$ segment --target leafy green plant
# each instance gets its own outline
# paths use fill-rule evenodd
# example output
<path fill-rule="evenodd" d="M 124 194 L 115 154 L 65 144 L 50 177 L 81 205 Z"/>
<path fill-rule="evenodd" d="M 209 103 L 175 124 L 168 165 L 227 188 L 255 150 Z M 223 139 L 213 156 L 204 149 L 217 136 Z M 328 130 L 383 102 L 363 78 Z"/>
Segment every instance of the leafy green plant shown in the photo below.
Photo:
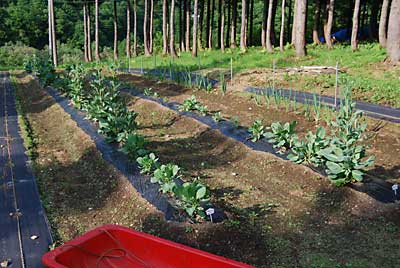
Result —
<path fill-rule="evenodd" d="M 220 74 L 220 78 L 221 88 L 222 95 L 225 95 L 227 88 L 227 87 L 225 79 L 225 75 L 221 72 Z"/>
<path fill-rule="evenodd" d="M 158 159 L 154 153 L 150 153 L 150 154 L 144 156 L 138 157 L 136 161 L 138 163 L 142 174 L 148 174 L 152 173 L 155 168 L 158 168 Z"/>
<path fill-rule="evenodd" d="M 208 114 L 208 110 L 207 106 L 202 105 L 196 98 L 193 94 L 190 98 L 185 99 L 183 103 L 179 108 L 180 111 L 199 111 L 201 115 L 205 116 Z"/>
<path fill-rule="evenodd" d="M 207 217 L 206 216 L 204 211 L 204 207 L 209 204 L 209 196 L 207 188 L 196 180 L 192 182 L 187 182 L 180 186 L 175 187 L 173 192 L 177 198 L 177 207 L 184 209 L 187 214 L 191 217 L 197 215 L 203 218 Z"/>
<path fill-rule="evenodd" d="M 297 137 L 295 133 L 295 128 L 297 124 L 297 121 L 287 122 L 283 124 L 279 122 L 272 123 L 270 127 L 267 128 L 272 132 L 268 132 L 263 135 L 268 139 L 268 142 L 272 143 L 275 149 L 276 148 L 281 148 L 283 147 L 287 149 L 291 148 L 293 144 Z"/>
<path fill-rule="evenodd" d="M 130 111 L 122 116 L 118 116 L 110 115 L 106 118 L 99 120 L 99 133 L 105 135 L 108 142 L 118 142 L 122 141 L 121 136 L 127 137 L 126 133 L 128 133 L 135 129 L 136 129 L 137 125 L 135 120 L 138 114 Z"/>
<path fill-rule="evenodd" d="M 239 126 L 239 120 L 238 116 L 234 116 L 232 119 L 232 122 L 235 128 L 238 128 Z"/>
<path fill-rule="evenodd" d="M 144 149 L 146 144 L 147 144 L 147 140 L 141 135 L 134 133 L 130 133 L 132 134 L 128 134 L 126 141 L 125 141 L 120 149 L 120 151 L 127 155 L 132 160 L 136 159 L 147 154 L 147 151 Z"/>
<path fill-rule="evenodd" d="M 322 150 L 326 149 L 329 144 L 329 137 L 327 137 L 325 128 L 321 127 L 316 130 L 316 133 L 309 132 L 306 136 L 306 140 L 302 141 L 297 139 L 294 143 L 288 156 L 288 159 L 298 164 L 304 163 L 311 164 L 317 167 L 321 167 L 325 164 L 325 160 L 321 152 Z"/>
<path fill-rule="evenodd" d="M 222 120 L 222 115 L 220 111 L 215 113 L 212 115 L 213 120 L 218 123 L 219 122 Z"/>
<path fill-rule="evenodd" d="M 263 126 L 262 121 L 261 119 L 258 119 L 253 122 L 253 124 L 249 127 L 248 131 L 250 132 L 251 138 L 252 141 L 255 142 L 259 140 L 264 136 L 266 128 L 267 127 Z"/>
<path fill-rule="evenodd" d="M 162 165 L 155 170 L 151 179 L 152 184 L 153 183 L 157 183 L 160 185 L 160 189 L 163 193 L 167 193 L 172 192 L 176 185 L 175 180 L 176 179 L 180 177 L 179 173 L 180 169 L 178 166 L 170 163 L 169 163 L 165 165 Z"/>

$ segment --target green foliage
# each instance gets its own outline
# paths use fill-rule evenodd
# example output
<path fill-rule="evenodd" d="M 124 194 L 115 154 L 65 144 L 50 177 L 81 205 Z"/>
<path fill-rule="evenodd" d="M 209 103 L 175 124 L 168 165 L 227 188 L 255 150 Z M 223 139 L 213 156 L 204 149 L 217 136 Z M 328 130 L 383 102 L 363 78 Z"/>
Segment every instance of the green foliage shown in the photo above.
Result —
<path fill-rule="evenodd" d="M 262 120 L 260 119 L 258 119 L 254 121 L 251 127 L 249 127 L 248 131 L 249 131 L 251 135 L 251 139 L 254 143 L 255 142 L 259 140 L 263 137 L 265 133 L 266 127 L 262 125 Z"/>
<path fill-rule="evenodd" d="M 27 58 L 30 58 L 37 53 L 37 50 L 31 47 L 29 47 L 23 44 L 19 41 L 15 43 L 9 42 L 0 47 L 0 66 L 9 67 L 17 67 L 21 66 L 25 67 L 25 63 Z"/>
<path fill-rule="evenodd" d="M 131 133 L 129 134 L 128 134 L 127 138 L 124 142 L 120 150 L 122 152 L 127 155 L 132 160 L 134 160 L 147 154 L 147 151 L 144 149 L 146 144 L 147 144 L 147 140 L 141 135 L 135 133 Z"/>
<path fill-rule="evenodd" d="M 24 62 L 24 66 L 25 70 L 29 73 L 34 73 L 39 79 L 43 84 L 45 86 L 47 86 L 51 84 L 55 81 L 57 77 L 51 61 L 50 60 L 47 56 L 40 56 L 34 55 L 31 57 L 27 58 Z"/>
<path fill-rule="evenodd" d="M 72 100 L 75 106 L 79 109 L 83 109 L 87 102 L 86 97 L 86 95 L 84 91 L 84 84 L 85 74 L 86 76 L 85 70 L 82 65 L 74 65 L 69 68 L 68 77 L 70 82 L 69 85 L 69 92 L 67 92 L 68 95 Z"/>
<path fill-rule="evenodd" d="M 192 182 L 187 182 L 180 186 L 176 186 L 173 191 L 175 195 L 178 199 L 177 200 L 177 204 L 179 208 L 183 208 L 189 216 L 194 217 L 196 214 L 203 218 L 206 216 L 204 211 L 204 207 L 209 204 L 209 195 L 206 187 L 202 184 L 196 180 Z"/>
<path fill-rule="evenodd" d="M 279 122 L 272 123 L 270 127 L 267 128 L 272 132 L 268 132 L 263 135 L 268 139 L 268 142 L 272 143 L 275 149 L 276 148 L 280 148 L 285 147 L 283 148 L 290 149 L 293 145 L 293 144 L 296 140 L 297 137 L 295 133 L 295 128 L 297 124 L 297 121 L 287 122 L 283 124 Z"/>
<path fill-rule="evenodd" d="M 306 141 L 296 140 L 295 141 L 291 151 L 288 156 L 288 159 L 298 164 L 304 163 L 309 164 L 319 167 L 324 166 L 325 160 L 321 152 L 323 150 L 329 145 L 329 137 L 327 137 L 325 128 L 319 127 L 315 134 L 310 131 L 306 136 Z"/>
<path fill-rule="evenodd" d="M 136 160 L 139 165 L 141 171 L 139 171 L 143 174 L 150 174 L 155 170 L 153 169 L 158 168 L 158 159 L 154 153 L 150 153 L 150 154 L 140 157 L 139 156 Z"/>
<path fill-rule="evenodd" d="M 220 111 L 217 112 L 212 115 L 213 120 L 218 123 L 219 122 L 222 120 L 222 115 Z"/>
<path fill-rule="evenodd" d="M 105 118 L 100 119 L 99 124 L 99 133 L 100 133 L 106 136 L 106 140 L 111 143 L 112 142 L 117 142 L 121 141 L 121 136 L 125 137 L 127 133 L 131 132 L 136 129 L 137 126 L 136 121 L 137 113 L 129 111 L 125 111 L 127 113 L 117 116 L 110 114 Z M 128 136 L 129 138 L 129 133 Z"/>
<path fill-rule="evenodd" d="M 208 112 L 207 106 L 202 105 L 196 98 L 193 94 L 190 98 L 185 99 L 183 103 L 179 108 L 180 111 L 194 111 L 198 110 L 201 115 L 205 116 L 209 113 Z"/>
<path fill-rule="evenodd" d="M 179 173 L 180 169 L 178 166 L 170 163 L 169 163 L 165 165 L 162 165 L 155 170 L 151 179 L 152 184 L 153 183 L 158 183 L 160 186 L 160 190 L 164 193 L 168 193 L 172 192 L 176 185 L 175 180 L 176 179 L 180 177 Z"/>

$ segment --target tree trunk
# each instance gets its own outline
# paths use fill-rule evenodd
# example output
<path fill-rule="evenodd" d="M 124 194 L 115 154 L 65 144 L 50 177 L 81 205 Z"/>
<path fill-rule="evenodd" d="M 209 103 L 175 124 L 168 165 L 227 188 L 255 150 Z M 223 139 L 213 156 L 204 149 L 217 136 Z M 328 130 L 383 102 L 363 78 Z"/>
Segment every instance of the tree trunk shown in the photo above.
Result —
<path fill-rule="evenodd" d="M 279 43 L 277 41 L 275 27 L 275 22 L 277 7 L 277 0 L 273 0 L 272 17 L 271 35 L 271 40 L 272 44 L 275 44 Z"/>
<path fill-rule="evenodd" d="M 185 20 L 183 19 L 182 10 L 185 15 L 186 1 L 187 0 L 179 0 L 179 10 L 178 8 L 179 14 L 179 47 L 181 51 L 185 51 L 185 43 L 184 39 L 183 34 L 185 30 Z"/>
<path fill-rule="evenodd" d="M 95 0 L 95 55 L 96 61 L 98 61 L 100 60 L 99 43 L 99 0 Z"/>
<path fill-rule="evenodd" d="M 297 9 L 298 1 L 300 0 L 293 0 L 295 1 L 294 4 L 294 11 L 293 20 L 292 31 L 291 42 L 294 47 L 296 43 L 296 27 L 297 19 L 296 17 L 297 13 Z"/>
<path fill-rule="evenodd" d="M 380 18 L 379 27 L 379 40 L 380 46 L 384 48 L 386 47 L 387 39 L 387 22 L 388 18 L 389 4 L 390 0 L 383 0 L 383 1 Z"/>
<path fill-rule="evenodd" d="M 224 52 L 225 48 L 224 32 L 225 26 L 225 15 L 224 0 L 221 0 L 222 9 L 221 14 L 221 20 L 220 37 L 220 47 L 222 52 Z"/>
<path fill-rule="evenodd" d="M 138 55 L 137 50 L 137 7 L 136 0 L 133 0 L 134 22 L 134 36 L 133 53 L 135 57 Z"/>
<path fill-rule="evenodd" d="M 240 49 L 243 51 L 247 50 L 246 49 L 246 44 L 245 40 L 246 34 L 246 0 L 242 0 L 242 6 L 241 21 L 241 25 L 240 42 Z"/>
<path fill-rule="evenodd" d="M 167 4 L 168 6 L 167 0 L 163 0 L 163 16 L 162 23 L 163 41 L 163 55 L 167 55 L 168 53 L 168 39 L 167 34 L 168 36 L 167 23 Z"/>
<path fill-rule="evenodd" d="M 197 57 L 197 44 L 198 20 L 198 0 L 194 0 L 193 20 L 193 27 L 192 44 L 192 55 L 193 57 Z"/>
<path fill-rule="evenodd" d="M 353 22 L 351 40 L 351 44 L 352 50 L 353 52 L 357 50 L 358 48 L 357 39 L 359 20 L 360 2 L 360 0 L 356 0 L 355 2 L 353 18 Z"/>
<path fill-rule="evenodd" d="M 280 38 L 280 51 L 284 52 L 284 38 L 285 20 L 285 0 L 282 0 L 281 13 L 281 21 Z"/>
<path fill-rule="evenodd" d="M 212 0 L 211 9 L 210 25 L 210 29 L 208 39 L 208 48 L 212 49 L 213 47 L 213 37 L 214 21 L 214 14 L 215 4 L 215 0 Z"/>
<path fill-rule="evenodd" d="M 145 0 L 144 3 L 144 17 L 143 28 L 144 46 L 144 50 L 145 56 L 150 56 L 149 44 L 148 37 L 148 29 L 147 25 L 148 17 L 148 0 Z"/>
<path fill-rule="evenodd" d="M 211 9 L 210 11 L 211 7 L 211 0 L 207 0 L 207 5 L 206 22 L 206 47 L 209 48 L 210 48 L 209 45 L 210 27 L 210 19 Z"/>
<path fill-rule="evenodd" d="M 126 57 L 129 58 L 131 57 L 131 49 L 130 40 L 131 22 L 131 7 L 130 0 L 127 0 L 126 15 L 127 24 L 126 33 Z"/>
<path fill-rule="evenodd" d="M 389 61 L 397 65 L 400 61 L 400 18 L 400 0 L 392 0 L 390 11 L 388 28 L 387 41 L 387 50 L 389 58 Z"/>
<path fill-rule="evenodd" d="M 313 43 L 318 45 L 322 43 L 320 41 L 319 38 L 320 19 L 321 7 L 321 0 L 316 0 L 315 3 L 314 19 L 313 30 Z"/>
<path fill-rule="evenodd" d="M 118 32 L 117 15 L 117 4 L 116 0 L 114 0 L 113 5 L 113 16 L 114 34 L 114 59 L 118 59 Z"/>
<path fill-rule="evenodd" d="M 232 0 L 232 17 L 231 28 L 230 45 L 231 48 L 236 48 L 236 34 L 237 10 L 237 0 Z"/>
<path fill-rule="evenodd" d="M 47 4 L 48 6 L 48 44 L 49 56 L 52 60 L 52 31 L 51 14 L 51 2 L 52 1 L 48 0 Z"/>
<path fill-rule="evenodd" d="M 185 0 L 186 4 L 186 26 L 185 43 L 185 47 L 187 52 L 191 51 L 190 50 L 190 0 Z"/>
<path fill-rule="evenodd" d="M 261 44 L 263 49 L 266 49 L 266 31 L 267 27 L 268 9 L 268 0 L 264 0 L 263 3 L 263 14 L 261 30 Z M 271 1 L 273 0 L 269 0 Z"/>
<path fill-rule="evenodd" d="M 296 55 L 298 57 L 302 57 L 306 55 L 305 38 L 306 21 L 307 7 L 307 0 L 296 0 L 296 6 L 295 13 L 296 23 L 295 21 L 296 31 L 295 41 Z"/>
<path fill-rule="evenodd" d="M 273 0 L 269 0 L 268 15 L 267 24 L 266 39 L 266 43 L 267 51 L 270 53 L 274 52 L 273 51 L 273 47 L 271 41 L 271 36 L 272 20 L 273 2 Z"/>
<path fill-rule="evenodd" d="M 253 45 L 254 44 L 253 40 L 254 24 L 254 0 L 250 0 L 250 12 L 249 10 L 250 16 L 250 20 L 249 25 L 250 23 L 249 32 L 249 45 Z"/>
<path fill-rule="evenodd" d="M 177 54 L 175 48 L 174 41 L 175 43 L 174 34 L 174 24 L 175 6 L 175 1 L 173 0 L 171 1 L 170 16 L 170 55 L 173 57 L 177 57 Z"/>
<path fill-rule="evenodd" d="M 223 9 L 222 2 L 223 2 L 222 0 L 218 0 L 218 17 L 217 34 L 217 45 L 220 49 L 221 45 L 221 22 Z"/>
<path fill-rule="evenodd" d="M 88 2 L 87 7 L 87 34 L 88 42 L 87 44 L 88 48 L 88 59 L 90 63 L 92 60 L 92 53 L 91 36 L 91 13 L 90 2 Z"/>
<path fill-rule="evenodd" d="M 87 10 L 86 3 L 85 1 L 83 4 L 83 17 L 84 35 L 84 58 L 85 62 L 88 62 L 88 55 L 87 38 L 87 13 L 86 8 Z M 50 46 L 51 48 L 51 45 Z"/>
<path fill-rule="evenodd" d="M 228 47 L 229 47 L 230 28 L 231 26 L 231 7 L 230 0 L 227 0 L 228 17 L 227 18 L 227 25 L 226 29 L 227 29 L 225 37 L 225 46 Z"/>
<path fill-rule="evenodd" d="M 153 52 L 153 26 L 154 8 L 154 0 L 150 0 L 150 15 L 149 32 L 149 51 L 151 55 Z"/>
<path fill-rule="evenodd" d="M 53 61 L 53 65 L 56 66 L 58 65 L 57 52 L 56 34 L 55 27 L 54 10 L 54 1 L 52 0 L 50 1 L 51 5 L 51 27 L 52 33 L 52 51 Z"/>
<path fill-rule="evenodd" d="M 204 18 L 205 0 L 200 0 L 200 3 L 198 8 L 200 8 L 200 15 L 198 23 L 198 49 L 201 50 L 202 50 L 202 40 L 203 32 L 203 22 Z"/>
<path fill-rule="evenodd" d="M 334 5 L 334 0 L 327 0 L 326 10 L 327 16 L 326 22 L 324 28 L 325 40 L 328 48 L 331 49 L 333 48 L 331 36 L 332 25 L 333 23 Z"/>

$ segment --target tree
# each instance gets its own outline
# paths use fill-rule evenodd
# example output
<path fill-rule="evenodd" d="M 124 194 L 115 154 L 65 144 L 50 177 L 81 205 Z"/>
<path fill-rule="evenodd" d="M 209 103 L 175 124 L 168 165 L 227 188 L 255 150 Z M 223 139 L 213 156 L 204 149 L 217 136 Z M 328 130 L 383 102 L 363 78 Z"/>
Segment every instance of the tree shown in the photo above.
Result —
<path fill-rule="evenodd" d="M 149 51 L 151 55 L 153 52 L 153 25 L 154 7 L 154 0 L 150 0 L 150 16 L 149 33 Z"/>
<path fill-rule="evenodd" d="M 167 0 L 163 0 L 163 12 L 162 23 L 163 41 L 163 55 L 169 54 L 168 53 L 168 40 L 167 33 L 168 35 L 167 24 Z"/>
<path fill-rule="evenodd" d="M 193 26 L 192 46 L 192 55 L 193 57 L 197 57 L 197 44 L 198 20 L 198 0 L 194 0 Z"/>
<path fill-rule="evenodd" d="M 85 62 L 88 62 L 88 55 L 87 38 L 87 10 L 86 12 L 87 7 L 86 2 L 83 2 L 83 16 L 84 40 L 84 58 Z"/>
<path fill-rule="evenodd" d="M 273 0 L 269 0 L 268 15 L 267 24 L 266 39 L 266 43 L 267 51 L 271 53 L 273 52 L 273 47 L 271 41 L 271 36 L 272 20 L 273 2 Z"/>
<path fill-rule="evenodd" d="M 126 57 L 129 58 L 131 57 L 131 49 L 130 40 L 130 36 L 131 28 L 130 30 L 131 24 L 130 20 L 131 14 L 131 9 L 130 0 L 127 0 L 126 13 L 127 26 L 126 29 Z"/>
<path fill-rule="evenodd" d="M 327 45 L 329 49 L 332 49 L 333 47 L 331 37 L 332 26 L 333 22 L 334 6 L 334 0 L 327 0 L 326 11 L 327 18 L 326 19 L 324 27 L 325 39 Z"/>
<path fill-rule="evenodd" d="M 237 15 L 237 0 L 232 0 L 232 13 L 231 28 L 230 45 L 231 48 L 236 48 L 236 33 Z"/>
<path fill-rule="evenodd" d="M 388 57 L 389 61 L 397 65 L 400 61 L 400 5 L 400 0 L 392 0 L 390 11 L 388 27 L 387 42 L 387 49 Z"/>
<path fill-rule="evenodd" d="M 250 0 L 250 9 L 249 13 L 250 18 L 249 25 L 250 25 L 249 30 L 249 36 L 248 34 L 249 43 L 247 44 L 252 45 L 253 45 L 253 41 L 254 23 L 254 0 Z"/>
<path fill-rule="evenodd" d="M 298 0 L 294 0 L 294 9 L 293 22 L 291 36 L 291 43 L 294 47 L 296 42 L 296 39 L 295 41 L 296 37 L 296 24 L 297 20 L 296 16 Z"/>
<path fill-rule="evenodd" d="M 87 33 L 88 41 L 87 45 L 88 47 L 88 59 L 90 63 L 92 60 L 92 54 L 91 37 L 91 9 L 90 2 L 88 2 L 87 7 Z"/>
<path fill-rule="evenodd" d="M 264 50 L 265 48 L 266 50 L 266 32 L 267 26 L 268 8 L 268 0 L 264 0 L 263 3 L 263 14 L 261 30 L 261 44 Z"/>
<path fill-rule="evenodd" d="M 205 0 L 200 0 L 199 5 L 200 15 L 198 23 L 198 31 L 199 29 L 198 38 L 198 49 L 201 50 L 202 50 L 202 44 L 203 26 L 204 13 L 205 5 Z"/>
<path fill-rule="evenodd" d="M 51 48 L 53 61 L 53 65 L 56 66 L 58 65 L 57 56 L 57 48 L 55 32 L 55 28 L 54 11 L 54 1 L 52 0 L 50 0 L 50 22 L 50 27 L 49 31 L 51 31 Z"/>
<path fill-rule="evenodd" d="M 224 31 L 225 22 L 224 7 L 224 0 L 220 0 L 220 4 L 222 7 L 221 13 L 220 15 L 221 19 L 220 28 L 220 47 L 222 52 L 223 52 L 225 48 Z"/>
<path fill-rule="evenodd" d="M 380 46 L 384 48 L 386 47 L 387 37 L 387 25 L 389 6 L 389 0 L 383 0 L 379 25 L 379 40 Z"/>
<path fill-rule="evenodd" d="M 113 22 L 114 28 L 114 59 L 118 59 L 118 32 L 117 15 L 117 4 L 116 0 L 114 0 L 113 5 L 113 10 L 114 18 Z"/>
<path fill-rule="evenodd" d="M 316 0 L 315 3 L 314 17 L 313 32 L 313 43 L 316 44 L 321 44 L 320 40 L 319 39 L 320 20 L 321 4 L 321 0 Z"/>
<path fill-rule="evenodd" d="M 150 56 L 151 54 L 149 48 L 149 43 L 148 36 L 149 38 L 148 27 L 148 0 L 146 0 L 144 1 L 144 5 L 143 30 L 144 48 L 145 57 L 146 56 Z"/>
<path fill-rule="evenodd" d="M 360 0 L 355 0 L 354 12 L 353 17 L 353 22 L 351 40 L 351 46 L 353 51 L 356 51 L 358 47 L 357 40 L 358 28 L 359 22 Z"/>
<path fill-rule="evenodd" d="M 295 16 L 294 16 L 296 20 L 295 25 L 296 28 L 295 33 L 296 31 L 295 38 L 295 43 L 296 55 L 297 57 L 301 57 L 306 55 L 305 40 L 306 18 L 307 10 L 307 0 L 296 0 L 295 9 Z"/>
<path fill-rule="evenodd" d="M 242 7 L 241 20 L 241 24 L 240 41 L 240 49 L 243 51 L 247 50 L 246 49 L 246 39 L 245 41 L 246 35 L 246 0 L 242 0 Z"/>
<path fill-rule="evenodd" d="M 226 30 L 227 28 L 225 39 L 225 46 L 228 47 L 229 47 L 230 27 L 231 29 L 231 3 L 230 5 L 231 0 L 227 0 L 227 7 L 228 11 L 227 24 Z"/>
<path fill-rule="evenodd" d="M 213 37 L 214 20 L 214 14 L 215 4 L 215 0 L 212 0 L 211 8 L 210 21 L 210 26 L 208 38 L 208 48 L 212 49 L 213 45 Z"/>
<path fill-rule="evenodd" d="M 185 47 L 186 51 L 190 51 L 190 0 L 185 0 L 186 6 L 186 20 L 185 41 Z"/>
<path fill-rule="evenodd" d="M 135 57 L 138 55 L 137 50 L 137 7 L 136 0 L 133 0 L 134 20 L 134 40 L 133 49 L 133 53 Z"/>
<path fill-rule="evenodd" d="M 99 47 L 99 0 L 95 0 L 95 55 L 96 61 L 98 61 L 100 60 Z"/>
<path fill-rule="evenodd" d="M 285 20 L 285 0 L 282 0 L 281 13 L 281 21 L 280 38 L 280 49 L 283 53 L 284 49 L 284 38 Z"/>
<path fill-rule="evenodd" d="M 207 0 L 207 5 L 206 22 L 206 47 L 209 48 L 210 48 L 210 44 L 209 40 L 210 34 L 210 28 L 211 12 L 211 1 L 209 0 Z"/>
<path fill-rule="evenodd" d="M 170 53 L 171 57 L 177 57 L 177 54 L 175 48 L 174 41 L 175 43 L 174 34 L 174 19 L 175 5 L 175 1 L 173 0 L 171 1 L 170 16 Z"/>

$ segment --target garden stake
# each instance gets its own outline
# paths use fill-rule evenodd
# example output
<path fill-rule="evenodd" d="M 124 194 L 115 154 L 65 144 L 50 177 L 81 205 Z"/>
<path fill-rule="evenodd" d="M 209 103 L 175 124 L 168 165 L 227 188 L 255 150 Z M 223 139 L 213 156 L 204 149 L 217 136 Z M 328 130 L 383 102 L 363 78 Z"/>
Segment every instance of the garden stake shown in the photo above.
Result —
<path fill-rule="evenodd" d="M 230 71 L 231 77 L 231 86 L 233 86 L 233 60 L 231 56 L 230 64 L 231 70 L 230 69 L 231 73 Z"/>
<path fill-rule="evenodd" d="M 141 74 L 145 73 L 143 71 L 143 59 L 141 56 Z"/>
<path fill-rule="evenodd" d="M 212 223 L 213 221 L 212 214 L 214 214 L 215 210 L 212 208 L 210 208 L 206 210 L 206 213 L 209 217 L 210 215 L 210 219 Z"/>
<path fill-rule="evenodd" d="M 336 70 L 335 68 L 336 74 L 335 90 L 335 96 L 334 101 L 335 109 L 339 108 L 338 107 L 337 103 L 337 99 L 339 94 L 338 83 L 338 72 L 339 64 L 337 61 L 336 66 Z"/>
<path fill-rule="evenodd" d="M 395 195 L 397 195 L 398 185 L 399 184 L 394 184 L 392 187 L 393 192 L 394 190 Z"/>

